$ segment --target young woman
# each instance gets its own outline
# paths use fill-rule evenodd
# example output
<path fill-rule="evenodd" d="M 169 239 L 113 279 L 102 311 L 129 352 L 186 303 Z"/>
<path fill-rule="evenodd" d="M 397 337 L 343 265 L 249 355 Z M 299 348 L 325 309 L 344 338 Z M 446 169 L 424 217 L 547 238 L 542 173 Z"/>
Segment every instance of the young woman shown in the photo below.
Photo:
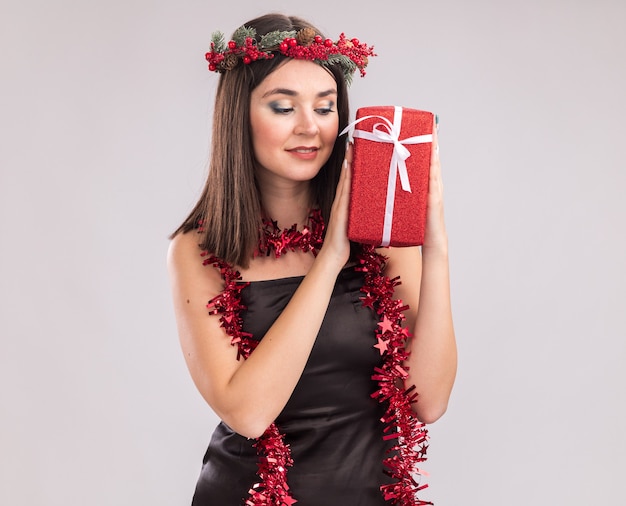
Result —
<path fill-rule="evenodd" d="M 372 248 L 350 243 L 347 236 L 351 152 L 340 132 L 348 123 L 347 83 L 356 69 L 363 73 L 373 49 L 355 39 L 326 40 L 314 26 L 299 18 L 271 14 L 246 22 L 227 43 L 218 33 L 207 56 L 210 69 L 221 73 L 215 104 L 210 168 L 204 190 L 194 209 L 172 237 L 168 263 L 181 346 L 192 377 L 202 395 L 221 420 L 207 450 L 193 500 L 193 505 L 290 504 L 340 506 L 350 505 L 425 504 L 417 499 L 416 465 L 424 459 L 427 439 L 424 423 L 432 423 L 445 412 L 456 372 L 456 351 L 450 305 L 447 248 L 438 154 L 433 148 L 425 241 L 421 248 Z M 401 285 L 391 281 L 400 275 Z"/>

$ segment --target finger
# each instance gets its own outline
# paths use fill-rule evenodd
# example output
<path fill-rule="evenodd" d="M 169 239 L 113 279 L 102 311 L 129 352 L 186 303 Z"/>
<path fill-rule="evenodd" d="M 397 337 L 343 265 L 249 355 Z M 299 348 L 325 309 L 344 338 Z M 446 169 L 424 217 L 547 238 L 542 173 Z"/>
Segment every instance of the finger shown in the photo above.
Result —
<path fill-rule="evenodd" d="M 430 179 L 431 185 L 435 184 L 439 191 L 442 191 L 441 168 L 439 153 L 438 128 L 439 123 L 437 114 L 433 119 L 433 139 L 431 152 L 430 175 Z"/>
<path fill-rule="evenodd" d="M 349 194 L 351 181 L 352 169 L 351 165 L 353 160 L 353 143 L 348 143 L 344 160 L 342 170 L 345 174 L 344 175 L 345 179 L 344 181 L 346 193 Z"/>
<path fill-rule="evenodd" d="M 345 156 L 345 160 L 347 160 L 349 165 L 351 165 L 353 158 L 353 143 L 349 142 L 347 144 Z"/>
<path fill-rule="evenodd" d="M 439 152 L 438 131 L 439 125 L 438 116 L 434 114 L 433 121 L 433 127 L 432 132 L 433 138 L 432 142 L 431 159 L 431 165 L 439 162 Z"/>
<path fill-rule="evenodd" d="M 352 148 L 352 144 L 348 142 L 346 149 L 346 153 L 342 164 L 339 183 L 343 188 L 347 184 L 349 188 L 351 176 Z M 339 195 L 339 190 L 336 194 Z"/>
<path fill-rule="evenodd" d="M 343 202 L 349 198 L 350 182 L 350 165 L 347 159 L 344 159 L 342 166 L 341 174 L 336 193 L 335 200 L 338 206 L 341 206 Z"/>

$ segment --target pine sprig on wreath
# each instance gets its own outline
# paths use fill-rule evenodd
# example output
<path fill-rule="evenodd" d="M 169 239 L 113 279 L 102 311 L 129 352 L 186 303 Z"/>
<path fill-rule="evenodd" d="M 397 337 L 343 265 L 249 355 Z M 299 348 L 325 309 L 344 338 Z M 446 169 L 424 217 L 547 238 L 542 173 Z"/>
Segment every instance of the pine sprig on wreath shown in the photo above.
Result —
<path fill-rule="evenodd" d="M 241 26 L 234 32 L 232 40 L 239 46 L 244 46 L 248 38 L 254 40 L 256 37 L 256 29 L 249 27 Z"/>
<path fill-rule="evenodd" d="M 352 83 L 353 75 L 357 69 L 357 65 L 348 57 L 342 54 L 330 54 L 327 61 L 321 63 L 325 66 L 336 64 L 340 66 L 345 76 L 346 82 L 348 86 Z"/>
<path fill-rule="evenodd" d="M 267 51 L 273 51 L 277 50 L 281 42 L 282 42 L 287 38 L 291 38 L 296 36 L 296 30 L 292 30 L 290 31 L 278 31 L 270 32 L 262 36 L 258 44 L 259 49 Z"/>
<path fill-rule="evenodd" d="M 213 52 L 220 53 L 225 52 L 227 48 L 224 34 L 220 31 L 212 32 L 211 39 L 211 48 Z"/>

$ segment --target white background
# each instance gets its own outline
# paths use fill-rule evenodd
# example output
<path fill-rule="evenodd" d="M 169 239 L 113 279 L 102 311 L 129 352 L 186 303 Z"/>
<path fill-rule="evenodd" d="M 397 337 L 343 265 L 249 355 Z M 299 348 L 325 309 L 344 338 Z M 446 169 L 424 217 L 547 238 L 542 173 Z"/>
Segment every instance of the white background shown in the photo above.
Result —
<path fill-rule="evenodd" d="M 355 78 L 351 105 L 401 105 L 438 112 L 450 242 L 454 314 L 460 353 L 458 378 L 447 415 L 431 427 L 429 498 L 439 506 L 478 505 L 497 506 L 619 504 L 623 499 L 623 475 L 626 468 L 625 403 L 626 322 L 624 119 L 626 112 L 626 5 L 622 0 L 434 1 L 390 2 L 318 0 L 311 2 L 241 0 L 237 2 L 118 0 L 1 0 L 0 23 L 0 501 L 1 505 L 188 505 L 215 418 L 193 387 L 178 346 L 165 267 L 167 235 L 180 223 L 199 194 L 205 173 L 213 96 L 217 76 L 207 72 L 203 58 L 213 29 L 229 33 L 244 21 L 270 10 L 306 16 L 334 39 L 342 31 L 375 45 L 379 57 L 372 60 L 366 79 Z"/>

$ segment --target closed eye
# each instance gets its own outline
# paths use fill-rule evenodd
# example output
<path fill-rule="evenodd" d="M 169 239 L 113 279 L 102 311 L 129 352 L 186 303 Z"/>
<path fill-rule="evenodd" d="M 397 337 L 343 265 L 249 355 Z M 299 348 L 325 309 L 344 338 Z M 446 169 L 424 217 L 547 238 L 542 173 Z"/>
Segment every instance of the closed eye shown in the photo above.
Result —
<path fill-rule="evenodd" d="M 327 108 L 319 108 L 315 109 L 315 112 L 321 115 L 327 115 L 335 111 L 331 108 L 329 107 Z"/>
<path fill-rule="evenodd" d="M 280 107 L 276 105 L 270 105 L 271 108 L 274 113 L 279 114 L 287 114 L 295 110 L 291 107 Z"/>

